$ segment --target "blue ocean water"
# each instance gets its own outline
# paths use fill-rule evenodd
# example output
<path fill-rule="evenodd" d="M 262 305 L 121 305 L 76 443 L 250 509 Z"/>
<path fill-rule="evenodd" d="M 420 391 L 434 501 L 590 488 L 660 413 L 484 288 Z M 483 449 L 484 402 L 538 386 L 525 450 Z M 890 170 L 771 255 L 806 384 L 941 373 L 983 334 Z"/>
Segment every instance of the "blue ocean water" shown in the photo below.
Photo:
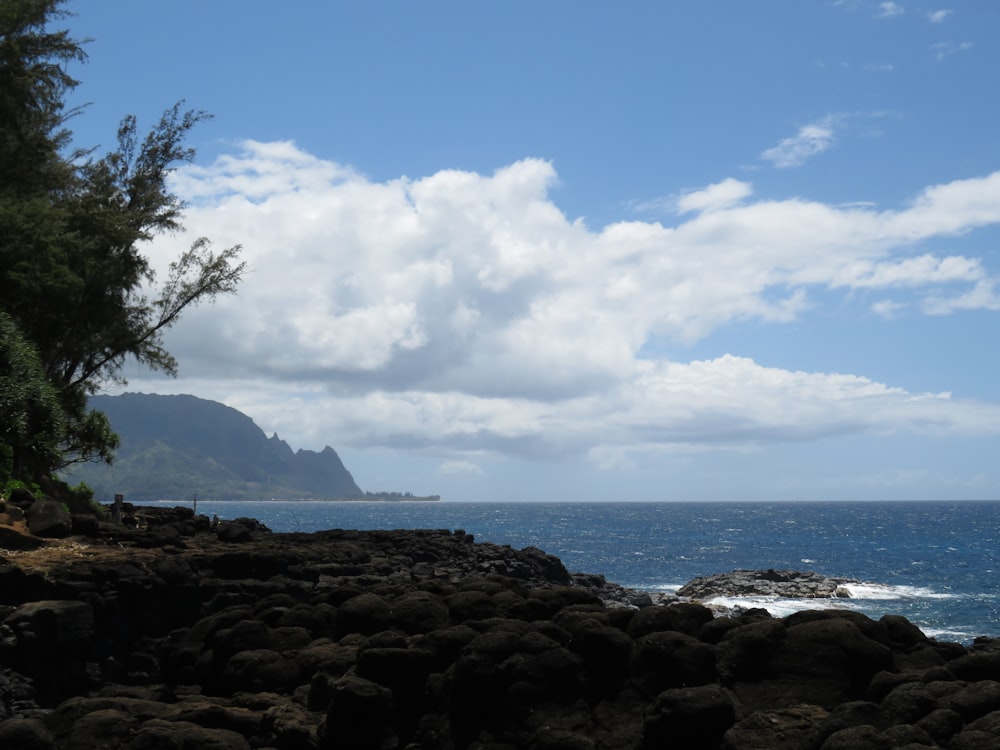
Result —
<path fill-rule="evenodd" d="M 559 557 L 570 570 L 604 574 L 608 580 L 641 590 L 670 592 L 694 577 L 744 568 L 798 569 L 862 581 L 849 600 L 748 600 L 719 603 L 764 606 L 777 615 L 819 606 L 843 606 L 876 617 L 899 613 L 918 625 L 926 634 L 944 640 L 967 642 L 980 635 L 1000 638 L 1000 501 L 978 502 L 698 503 L 616 503 L 343 502 L 305 501 L 198 502 L 198 512 L 221 517 L 255 516 L 275 531 L 310 531 L 335 528 L 362 529 L 462 528 L 477 539 L 516 547 L 535 546 Z"/>

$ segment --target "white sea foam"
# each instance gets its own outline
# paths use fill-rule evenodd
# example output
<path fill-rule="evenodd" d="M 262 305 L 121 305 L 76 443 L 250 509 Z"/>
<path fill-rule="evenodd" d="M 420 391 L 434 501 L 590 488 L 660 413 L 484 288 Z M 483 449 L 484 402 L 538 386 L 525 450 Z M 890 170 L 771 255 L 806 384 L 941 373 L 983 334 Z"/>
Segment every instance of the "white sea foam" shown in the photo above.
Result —
<path fill-rule="evenodd" d="M 939 628 L 920 628 L 926 637 L 947 642 L 970 642 L 974 636 L 967 632 L 955 629 Z"/>
<path fill-rule="evenodd" d="M 727 610 L 743 610 L 753 608 L 766 609 L 772 616 L 783 617 L 800 611 L 819 609 L 855 609 L 859 602 L 912 600 L 917 599 L 943 599 L 958 598 L 955 594 L 937 592 L 927 587 L 907 586 L 895 586 L 871 583 L 851 583 L 840 586 L 849 593 L 851 597 L 813 598 L 786 598 L 762 595 L 756 596 L 720 596 L 704 600 L 705 605 Z"/>
<path fill-rule="evenodd" d="M 733 597 L 721 596 L 703 601 L 706 605 L 727 610 L 744 610 L 754 608 L 764 609 L 775 617 L 783 617 L 800 611 L 820 609 L 847 609 L 849 600 L 820 598 L 783 598 L 763 596 L 749 597 Z"/>
<path fill-rule="evenodd" d="M 891 585 L 872 583 L 848 583 L 840 586 L 849 593 L 851 599 L 866 600 L 936 599 L 947 599 L 956 598 L 955 594 L 938 592 L 927 587 L 900 585 Z"/>
<path fill-rule="evenodd" d="M 650 591 L 668 593 L 673 594 L 685 584 L 681 583 L 667 583 L 665 584 L 659 584 L 643 587 L 644 588 Z"/>

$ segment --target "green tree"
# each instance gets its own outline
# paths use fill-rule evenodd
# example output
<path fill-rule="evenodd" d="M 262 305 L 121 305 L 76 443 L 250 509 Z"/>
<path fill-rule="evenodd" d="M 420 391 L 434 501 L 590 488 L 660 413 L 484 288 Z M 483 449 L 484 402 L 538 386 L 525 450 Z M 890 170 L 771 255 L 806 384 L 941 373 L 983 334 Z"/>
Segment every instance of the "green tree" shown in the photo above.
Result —
<path fill-rule="evenodd" d="M 44 378 L 57 394 L 61 419 L 58 455 L 12 465 L 12 472 L 31 473 L 33 481 L 77 460 L 110 459 L 117 440 L 103 419 L 87 409 L 87 398 L 108 383 L 123 383 L 122 366 L 131 358 L 154 370 L 176 375 L 177 363 L 163 345 L 163 334 L 188 307 L 235 291 L 246 269 L 238 245 L 218 252 L 202 237 L 170 265 L 167 277 L 159 286 L 142 246 L 161 233 L 180 230 L 184 205 L 167 187 L 169 173 L 195 156 L 184 140 L 208 115 L 173 105 L 144 137 L 140 135 L 135 116 L 126 117 L 119 128 L 116 149 L 97 159 L 91 151 L 71 151 L 67 120 L 78 112 L 66 110 L 65 97 L 78 84 L 66 71 L 67 65 L 86 59 L 80 45 L 64 31 L 50 32 L 46 27 L 65 16 L 61 0 L 4 0 L 0 5 L 0 284 L 0 307 L 37 354 Z"/>
<path fill-rule="evenodd" d="M 30 473 L 34 465 L 49 465 L 59 459 L 61 442 L 59 432 L 64 421 L 58 393 L 45 377 L 40 359 L 33 345 L 25 339 L 11 317 L 0 310 L 0 479 Z"/>

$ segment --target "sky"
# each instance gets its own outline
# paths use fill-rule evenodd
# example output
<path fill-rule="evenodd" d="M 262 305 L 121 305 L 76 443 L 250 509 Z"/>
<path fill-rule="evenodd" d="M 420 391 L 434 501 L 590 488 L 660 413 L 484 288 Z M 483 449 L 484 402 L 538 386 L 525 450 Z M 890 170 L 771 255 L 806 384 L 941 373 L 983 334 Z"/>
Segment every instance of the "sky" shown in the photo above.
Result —
<path fill-rule="evenodd" d="M 214 115 L 190 135 L 198 157 L 174 173 L 171 188 L 186 201 L 185 232 L 157 238 L 144 250 L 161 271 L 199 236 L 222 248 L 239 244 L 250 269 L 237 294 L 188 311 L 164 340 L 180 364 L 176 380 L 127 364 L 128 391 L 189 394 L 226 403 L 299 449 L 335 448 L 362 488 L 442 495 L 443 500 L 838 500 L 1000 498 L 1000 137 L 996 73 L 1000 68 L 1000 2 L 804 0 L 677 2 L 320 2 L 75 0 L 63 25 L 88 42 L 71 103 L 88 105 L 71 122 L 76 145 L 111 150 L 120 118 L 131 113 L 148 129 L 176 100 Z"/>

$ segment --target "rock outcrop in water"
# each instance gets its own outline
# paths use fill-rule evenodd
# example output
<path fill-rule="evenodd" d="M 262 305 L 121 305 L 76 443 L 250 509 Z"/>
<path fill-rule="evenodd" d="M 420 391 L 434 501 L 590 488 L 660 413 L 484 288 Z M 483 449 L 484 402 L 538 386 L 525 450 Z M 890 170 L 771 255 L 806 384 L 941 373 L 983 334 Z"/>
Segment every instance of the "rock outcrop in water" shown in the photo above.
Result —
<path fill-rule="evenodd" d="M 0 748 L 241 749 L 318 750 L 322 748 L 479 750 L 696 749 L 987 748 L 1000 746 L 1000 641 L 982 640 L 971 647 L 932 641 L 902 617 L 871 618 L 843 610 L 809 611 L 778 619 L 760 610 L 720 618 L 698 603 L 651 604 L 647 596 L 609 585 L 599 576 L 569 574 L 559 560 L 541 551 L 478 543 L 461 531 L 329 531 L 310 534 L 272 534 L 249 518 L 213 526 L 187 509 L 137 510 L 128 520 L 141 528 L 91 524 L 89 534 L 3 553 L 0 563 Z"/>
<path fill-rule="evenodd" d="M 677 591 L 679 597 L 705 600 L 717 597 L 737 597 L 770 596 L 785 598 L 849 598 L 850 594 L 845 585 L 859 582 L 851 579 L 827 577 L 813 572 L 803 572 L 791 570 L 753 570 L 740 569 L 727 573 L 695 578 Z"/>

